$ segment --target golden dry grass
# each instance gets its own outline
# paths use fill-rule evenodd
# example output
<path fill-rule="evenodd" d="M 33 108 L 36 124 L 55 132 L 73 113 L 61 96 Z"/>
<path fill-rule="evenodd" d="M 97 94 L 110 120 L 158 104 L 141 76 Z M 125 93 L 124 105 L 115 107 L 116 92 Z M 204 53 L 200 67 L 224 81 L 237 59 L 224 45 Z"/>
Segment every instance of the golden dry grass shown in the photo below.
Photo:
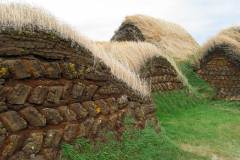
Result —
<path fill-rule="evenodd" d="M 129 69 L 136 74 L 139 74 L 139 72 L 141 65 L 144 65 L 145 61 L 149 58 L 156 56 L 161 56 L 167 59 L 170 63 L 175 69 L 178 75 L 178 78 L 182 80 L 183 84 L 188 87 L 188 81 L 182 73 L 172 57 L 174 56 L 171 54 L 166 55 L 163 52 L 160 48 L 150 43 L 146 42 L 141 42 L 125 41 L 123 42 L 113 41 L 111 42 L 96 42 L 96 45 L 104 51 L 108 56 L 109 57 L 113 57 L 113 58 L 121 63 Z"/>
<path fill-rule="evenodd" d="M 236 54 L 240 55 L 240 35 L 239 30 L 240 32 L 240 26 L 233 26 L 231 27 L 223 30 L 215 36 L 207 40 L 207 42 L 203 44 L 202 48 L 198 55 L 197 56 L 198 59 L 205 56 L 208 52 L 215 48 L 215 46 L 223 44 L 230 45 L 228 46 L 232 48 L 231 49 L 235 51 L 234 53 L 238 53 Z"/>
<path fill-rule="evenodd" d="M 15 30 L 24 30 L 26 26 L 30 24 L 33 26 L 37 26 L 41 29 L 46 30 L 54 30 L 61 34 L 64 37 L 69 37 L 73 40 L 83 45 L 87 48 L 92 52 L 94 56 L 100 58 L 105 64 L 111 68 L 111 73 L 117 77 L 117 78 L 121 79 L 134 89 L 135 91 L 139 93 L 143 96 L 149 96 L 149 88 L 147 84 L 144 80 L 141 80 L 137 74 L 131 71 L 128 67 L 124 65 L 113 57 L 109 56 L 105 51 L 96 46 L 95 42 L 84 37 L 70 25 L 63 22 L 58 19 L 49 12 L 42 8 L 29 5 L 30 4 L 18 3 L 8 3 L 6 4 L 0 3 L 0 29 L 6 27 L 10 27 L 8 26 L 14 27 Z"/>
<path fill-rule="evenodd" d="M 109 57 L 111 56 L 113 57 L 120 62 L 125 65 L 127 65 L 130 70 L 135 72 L 138 73 L 140 65 L 141 64 L 145 61 L 144 60 L 151 56 L 158 55 L 164 56 L 164 55 L 161 50 L 152 44 L 145 42 L 134 42 L 130 41 L 120 42 L 114 41 L 112 42 L 96 42 L 96 45 L 107 53 Z"/>
<path fill-rule="evenodd" d="M 174 57 L 179 59 L 180 60 L 186 60 L 187 57 L 200 48 L 199 44 L 195 41 L 192 37 L 184 28 L 177 24 L 165 21 L 165 20 L 158 19 L 144 15 L 140 15 L 138 14 L 131 16 L 127 16 L 122 24 L 122 25 L 130 23 L 136 25 L 140 31 L 141 31 L 145 38 L 147 42 L 151 43 L 161 48 L 164 54 L 169 54 L 171 53 Z"/>

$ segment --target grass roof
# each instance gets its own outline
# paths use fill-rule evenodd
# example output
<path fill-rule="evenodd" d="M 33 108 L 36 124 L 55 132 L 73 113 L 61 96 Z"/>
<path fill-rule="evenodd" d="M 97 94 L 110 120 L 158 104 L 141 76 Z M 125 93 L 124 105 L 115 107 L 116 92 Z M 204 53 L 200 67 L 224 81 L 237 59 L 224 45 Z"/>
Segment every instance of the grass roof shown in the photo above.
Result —
<path fill-rule="evenodd" d="M 240 60 L 240 26 L 233 26 L 229 28 L 223 30 L 215 36 L 209 39 L 208 40 L 207 42 L 203 44 L 200 54 L 198 56 L 200 60 L 200 62 L 204 61 L 204 60 L 209 54 L 215 48 L 219 46 L 227 46 L 229 51 L 230 50 L 232 50 L 225 55 L 227 55 L 234 61 L 238 61 L 239 64 Z"/>
<path fill-rule="evenodd" d="M 107 53 L 109 57 L 113 57 L 120 62 L 126 66 L 132 71 L 138 73 L 140 68 L 140 65 L 149 57 L 156 55 L 164 56 L 164 55 L 161 50 L 152 44 L 145 42 L 135 42 L 127 41 L 123 42 L 114 41 L 110 42 L 96 42 L 96 45 L 100 48 L 101 48 Z"/>
<path fill-rule="evenodd" d="M 121 63 L 129 69 L 129 70 L 138 75 L 140 72 L 141 65 L 145 65 L 146 61 L 150 58 L 158 57 L 162 57 L 164 59 L 169 62 L 176 71 L 178 76 L 182 81 L 184 85 L 188 86 L 188 82 L 186 78 L 184 76 L 173 58 L 169 55 L 164 54 L 162 50 L 156 46 L 150 43 L 146 42 L 141 42 L 125 41 L 123 42 L 114 41 L 110 42 L 95 42 L 99 49 L 100 47 L 106 53 L 108 57 L 111 57 Z"/>
<path fill-rule="evenodd" d="M 138 15 L 129 16 L 125 17 L 125 19 L 119 29 L 115 31 L 115 35 L 117 35 L 119 30 L 125 25 L 127 24 L 131 24 L 135 26 L 140 30 L 144 37 L 146 42 L 152 43 L 153 44 L 160 48 L 164 54 L 171 54 L 176 58 L 180 60 L 184 60 L 186 59 L 188 55 L 192 55 L 193 53 L 201 47 L 199 45 L 192 37 L 184 28 L 177 24 L 165 21 L 165 20 L 158 19 L 144 15 L 142 15 L 136 14 Z"/>
<path fill-rule="evenodd" d="M 63 36 L 69 37 L 73 40 L 84 46 L 92 52 L 94 56 L 100 58 L 106 65 L 110 67 L 113 75 L 127 83 L 131 87 L 142 96 L 150 96 L 150 90 L 147 84 L 144 80 L 141 80 L 137 74 L 131 71 L 128 67 L 124 65 L 113 57 L 109 56 L 105 51 L 97 46 L 95 42 L 84 37 L 70 25 L 63 22 L 58 19 L 49 12 L 42 8 L 37 7 L 22 3 L 5 3 L 7 4 L 0 3 L 0 31 L 7 27 L 11 27 L 18 31 L 19 30 L 25 30 L 27 26 L 32 26 L 32 31 L 34 31 L 34 27 L 37 27 L 43 30 L 51 30 L 55 31 Z"/>

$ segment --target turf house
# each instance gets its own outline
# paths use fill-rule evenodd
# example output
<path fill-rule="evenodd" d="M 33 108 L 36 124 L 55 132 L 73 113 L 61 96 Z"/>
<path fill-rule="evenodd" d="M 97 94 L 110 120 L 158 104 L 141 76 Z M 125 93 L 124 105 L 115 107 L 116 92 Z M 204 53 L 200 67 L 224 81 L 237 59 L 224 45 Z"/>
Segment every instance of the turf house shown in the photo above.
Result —
<path fill-rule="evenodd" d="M 132 16 L 127 16 L 119 28 L 115 32 L 114 36 L 111 38 L 111 42 L 123 42 L 130 41 L 141 44 L 144 43 L 148 43 L 153 44 L 156 48 L 153 49 L 156 51 L 145 50 L 145 55 L 149 55 L 144 57 L 138 71 L 140 78 L 146 78 L 151 87 L 151 92 L 160 91 L 164 91 L 176 89 L 181 89 L 185 84 L 186 79 L 184 78 L 177 65 L 176 62 L 184 61 L 191 55 L 199 49 L 200 47 L 196 41 L 192 37 L 183 27 L 174 23 L 168 22 L 164 20 L 158 19 L 143 15 L 136 15 Z"/>
<path fill-rule="evenodd" d="M 203 45 L 199 61 L 200 61 L 199 70 L 197 71 L 197 75 L 207 82 L 214 86 L 217 91 L 217 97 L 224 99 L 228 99 L 239 100 L 240 96 L 239 94 L 240 88 L 239 79 L 240 81 L 240 65 L 239 61 L 240 57 L 240 47 L 239 43 L 240 37 L 240 26 L 234 26 L 227 29 L 223 30 L 217 35 L 211 38 Z"/>
<path fill-rule="evenodd" d="M 61 155 L 59 144 L 63 142 L 73 143 L 77 136 L 80 136 L 94 141 L 99 138 L 99 131 L 107 129 L 115 133 L 117 138 L 121 141 L 121 134 L 125 131 L 124 122 L 126 113 L 130 113 L 135 120 L 135 126 L 139 128 L 144 128 L 146 124 L 146 119 L 155 118 L 157 123 L 157 118 L 154 112 L 156 108 L 150 95 L 148 86 L 146 82 L 140 79 L 138 75 L 112 57 L 108 57 L 104 50 L 100 49 L 94 42 L 83 37 L 70 26 L 58 20 L 47 11 L 42 9 L 24 4 L 12 3 L 7 4 L 0 4 L 0 117 L 0 159 L 30 159 L 34 158 L 43 160 L 58 159 Z"/>

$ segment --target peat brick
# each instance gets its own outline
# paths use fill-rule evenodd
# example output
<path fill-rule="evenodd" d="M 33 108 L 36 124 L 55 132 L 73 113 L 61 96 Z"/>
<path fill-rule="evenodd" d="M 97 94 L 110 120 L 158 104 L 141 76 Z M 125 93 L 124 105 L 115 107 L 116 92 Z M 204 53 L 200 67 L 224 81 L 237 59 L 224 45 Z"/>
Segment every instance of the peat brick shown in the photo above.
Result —
<path fill-rule="evenodd" d="M 49 92 L 47 97 L 47 101 L 50 102 L 57 104 L 59 103 L 60 98 L 62 94 L 62 87 L 60 86 L 52 86 L 51 88 L 50 86 Z"/>
<path fill-rule="evenodd" d="M 112 84 L 108 84 L 110 85 L 105 85 L 100 88 L 98 94 L 103 95 L 112 95 L 121 94 L 121 92 L 118 88 L 118 87 Z"/>
<path fill-rule="evenodd" d="M 0 112 L 6 111 L 8 109 L 6 105 L 5 106 L 5 102 L 0 102 Z"/>
<path fill-rule="evenodd" d="M 128 99 L 126 95 L 124 95 L 119 98 L 117 98 L 117 102 L 118 108 L 123 108 L 127 106 L 128 104 Z"/>
<path fill-rule="evenodd" d="M 80 82 L 78 83 L 77 83 L 73 85 L 72 96 L 73 99 L 79 99 L 83 96 L 83 92 L 86 86 L 86 85 Z"/>
<path fill-rule="evenodd" d="M 75 113 L 66 106 L 62 106 L 57 109 L 60 113 L 60 114 L 64 119 L 64 121 L 68 121 L 68 122 L 72 121 L 77 120 L 76 115 Z"/>
<path fill-rule="evenodd" d="M 90 135 L 94 134 L 95 135 L 99 132 L 101 123 L 101 118 L 96 118 L 98 119 L 95 119 L 91 130 Z"/>
<path fill-rule="evenodd" d="M 64 78 L 69 79 L 74 79 L 78 77 L 78 74 L 75 68 L 75 64 L 74 63 L 70 63 L 64 62 L 66 63 L 61 63 L 60 66 L 62 70 L 63 76 Z"/>
<path fill-rule="evenodd" d="M 89 114 L 89 115 L 93 117 L 99 114 L 97 113 L 100 113 L 100 108 L 97 107 L 97 105 L 95 105 L 93 101 L 85 101 L 81 103 L 83 104 L 83 105 Z"/>
<path fill-rule="evenodd" d="M 45 126 L 46 124 L 46 118 L 41 114 L 33 107 L 29 107 L 27 108 L 26 108 L 20 111 L 20 112 L 29 123 L 30 125 L 34 127 L 38 127 Z"/>
<path fill-rule="evenodd" d="M 7 98 L 10 104 L 24 104 L 27 98 L 27 97 L 31 90 L 31 87 L 23 84 L 17 84 L 13 89 L 12 93 L 11 93 Z"/>
<path fill-rule="evenodd" d="M 41 155 L 39 154 L 35 156 L 35 159 L 38 160 L 47 160 L 44 155 Z"/>
<path fill-rule="evenodd" d="M 111 128 L 111 130 L 116 126 L 118 115 L 116 114 L 113 115 L 109 117 L 108 126 L 110 130 Z"/>
<path fill-rule="evenodd" d="M 144 112 L 142 108 L 138 107 L 134 110 L 134 119 L 138 121 L 143 121 L 145 118 Z"/>
<path fill-rule="evenodd" d="M 65 142 L 71 142 L 75 140 L 73 139 L 75 139 L 77 135 L 77 131 L 79 130 L 79 125 L 77 124 L 68 124 L 70 125 L 66 125 L 64 129 L 63 140 Z"/>
<path fill-rule="evenodd" d="M 29 41 L 25 41 L 24 44 L 24 46 L 22 47 L 31 49 L 35 48 L 35 44 L 33 42 Z"/>
<path fill-rule="evenodd" d="M 77 119 L 85 118 L 86 117 L 88 113 L 84 107 L 79 103 L 75 103 L 68 106 L 68 107 L 76 113 Z"/>
<path fill-rule="evenodd" d="M 121 110 L 118 114 L 116 123 L 116 127 L 120 128 L 124 126 L 124 121 L 126 114 L 126 110 Z"/>
<path fill-rule="evenodd" d="M 111 98 L 109 98 L 105 99 L 105 101 L 108 105 L 110 109 L 110 113 L 112 114 L 118 110 L 118 107 L 116 99 L 113 97 Z"/>
<path fill-rule="evenodd" d="M 54 62 L 45 62 L 47 63 L 42 63 L 42 64 L 45 68 L 47 73 L 47 77 L 51 79 L 57 79 L 61 78 L 61 70 L 58 63 Z"/>
<path fill-rule="evenodd" d="M 98 107 L 100 108 L 101 113 L 105 114 L 104 115 L 108 114 L 110 110 L 106 102 L 102 99 L 98 100 L 95 100 L 94 102 L 97 106 Z"/>
<path fill-rule="evenodd" d="M 88 86 L 86 86 L 84 92 L 84 96 L 88 97 L 92 97 L 95 92 L 98 88 L 98 86 L 92 85 Z"/>
<path fill-rule="evenodd" d="M 143 111 L 145 115 L 155 111 L 156 110 L 156 106 L 153 104 L 148 105 L 144 104 L 146 105 L 142 105 Z"/>
<path fill-rule="evenodd" d="M 123 123 L 127 112 L 127 110 L 125 109 L 121 110 L 120 111 L 118 114 L 118 116 L 117 120 L 122 123 Z"/>
<path fill-rule="evenodd" d="M 1 112 L 0 117 L 6 128 L 8 129 L 12 132 L 18 131 L 23 129 L 27 127 L 27 122 L 18 115 L 17 112 L 13 111 L 10 111 L 6 112 L 2 113 Z"/>
<path fill-rule="evenodd" d="M 61 99 L 63 100 L 66 99 L 70 92 L 72 85 L 72 83 L 65 83 L 63 87 L 62 86 L 63 89 L 62 94 L 60 98 Z"/>
<path fill-rule="evenodd" d="M 108 79 L 108 77 L 104 74 L 100 72 L 96 71 L 92 71 L 88 72 L 90 68 L 87 68 L 85 72 L 86 73 L 84 78 L 97 81 L 107 81 Z"/>
<path fill-rule="evenodd" d="M 84 121 L 84 122 L 80 124 L 80 131 L 78 136 L 84 137 L 89 135 L 89 134 L 94 122 L 94 120 L 95 119 L 91 118 Z"/>
<path fill-rule="evenodd" d="M 63 118 L 60 114 L 56 109 L 49 108 L 45 108 L 43 109 L 39 112 L 42 112 L 40 113 L 44 115 L 46 119 L 48 124 L 55 125 L 57 125 L 63 121 Z"/>
<path fill-rule="evenodd" d="M 2 153 L 3 157 L 5 157 L 12 156 L 14 152 L 21 148 L 24 142 L 24 137 L 21 135 L 11 135 L 10 138 L 10 140 L 8 144 L 4 149 Z"/>
<path fill-rule="evenodd" d="M 8 159 L 11 160 L 23 160 L 21 159 L 26 160 L 28 160 L 26 159 L 30 156 L 27 156 L 25 152 L 21 151 L 19 151 L 17 152 Z"/>
<path fill-rule="evenodd" d="M 13 89 L 12 87 L 8 87 L 0 85 L 0 101 L 5 101 L 7 96 L 10 94 L 8 93 L 11 93 Z"/>
<path fill-rule="evenodd" d="M 39 78 L 45 76 L 47 73 L 44 67 L 42 66 L 40 61 L 36 60 L 23 60 L 23 62 L 28 69 L 29 67 L 31 75 L 36 79 L 37 78 Z"/>
<path fill-rule="evenodd" d="M 164 91 L 164 89 L 161 84 L 158 84 L 156 85 L 159 91 Z"/>
<path fill-rule="evenodd" d="M 44 57 L 48 59 L 64 59 L 65 57 L 65 55 L 57 53 L 47 52 L 45 54 L 44 52 Z"/>
<path fill-rule="evenodd" d="M 47 133 L 46 138 L 45 136 L 43 147 L 49 148 L 53 147 L 57 147 L 62 137 L 63 133 L 63 129 L 59 128 L 61 129 L 56 129 L 48 130 Z"/>
<path fill-rule="evenodd" d="M 19 79 L 29 78 L 30 77 L 30 73 L 29 72 L 22 61 L 20 60 L 8 60 L 3 62 L 5 63 L 3 64 L 6 64 L 6 67 L 7 65 L 10 72 L 14 77 L 14 78 Z"/>
<path fill-rule="evenodd" d="M 28 102 L 38 104 L 42 104 L 44 101 L 44 99 L 47 95 L 47 87 L 45 86 L 37 86 L 31 94 L 31 95 L 28 100 Z"/>
<path fill-rule="evenodd" d="M 168 90 L 167 86 L 163 83 L 161 83 L 161 85 L 164 91 L 165 89 L 165 91 Z"/>
<path fill-rule="evenodd" d="M 22 149 L 28 156 L 32 154 L 36 154 L 39 153 L 41 147 L 43 142 L 43 133 L 32 133 L 30 137 L 27 140 L 27 142 Z"/>
<path fill-rule="evenodd" d="M 10 47 L 6 48 L 1 48 L 0 51 L 0 55 L 13 56 L 21 56 L 23 54 L 24 50 L 25 49 L 13 47 L 8 46 Z"/>
<path fill-rule="evenodd" d="M 54 160 L 59 158 L 57 158 L 58 154 L 58 151 L 56 150 L 53 149 L 55 148 L 44 148 L 43 151 L 44 156 L 48 159 L 46 160 Z"/>

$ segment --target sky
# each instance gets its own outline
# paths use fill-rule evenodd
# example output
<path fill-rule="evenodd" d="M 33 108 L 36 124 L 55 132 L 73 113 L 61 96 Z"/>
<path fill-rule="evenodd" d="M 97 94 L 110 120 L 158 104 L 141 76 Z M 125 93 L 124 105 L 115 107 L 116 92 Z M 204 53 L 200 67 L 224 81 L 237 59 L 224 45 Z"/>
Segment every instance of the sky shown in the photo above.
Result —
<path fill-rule="evenodd" d="M 14 0 L 16 2 L 23 2 L 39 6 L 49 11 L 59 19 L 71 25 L 78 30 L 81 34 L 90 39 L 97 41 L 109 41 L 114 34 L 114 31 L 119 27 L 126 16 L 137 14 L 142 14 L 161 19 L 181 25 L 186 31 L 190 33 L 195 40 L 201 45 L 209 38 L 215 35 L 223 29 L 230 27 L 233 25 L 240 25 L 240 0 L 23 0 Z M 10 2 L 13 0 L 7 0 Z"/>

